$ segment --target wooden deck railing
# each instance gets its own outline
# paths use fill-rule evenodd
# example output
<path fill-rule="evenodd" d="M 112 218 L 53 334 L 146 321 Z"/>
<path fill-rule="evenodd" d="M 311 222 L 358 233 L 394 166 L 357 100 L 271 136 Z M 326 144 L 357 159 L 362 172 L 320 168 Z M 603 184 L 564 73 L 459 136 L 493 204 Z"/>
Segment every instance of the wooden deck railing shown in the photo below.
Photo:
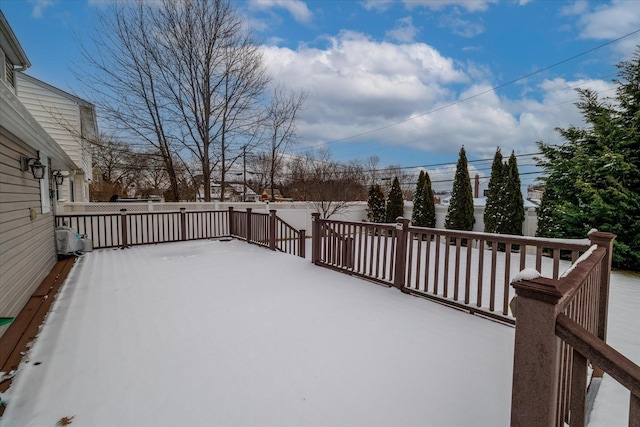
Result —
<path fill-rule="evenodd" d="M 510 287 L 511 279 L 524 268 L 532 268 L 551 278 L 558 278 L 563 263 L 567 266 L 589 248 L 588 240 L 560 240 L 426 228 L 412 227 L 407 219 L 399 218 L 397 224 L 382 224 L 325 220 L 315 213 L 313 225 L 312 261 L 317 264 L 399 288 L 400 290 L 513 324 L 515 320 L 508 305 L 515 294 Z"/>
<path fill-rule="evenodd" d="M 586 426 L 587 365 L 590 361 L 594 367 L 593 375 L 597 377 L 606 372 L 630 391 L 629 426 L 640 426 L 640 367 L 635 364 L 606 344 L 610 268 L 612 247 L 615 234 L 594 232 L 590 236 L 593 246 L 561 277 L 554 279 L 539 277 L 512 283 L 517 292 L 516 307 L 517 318 L 515 342 L 511 418 L 511 426 Z"/>
<path fill-rule="evenodd" d="M 305 230 L 297 230 L 277 216 L 277 210 L 270 210 L 269 213 L 255 213 L 249 208 L 244 211 L 235 211 L 232 206 L 229 209 L 229 216 L 232 220 L 230 229 L 233 236 L 240 238 L 252 243 L 267 247 L 272 250 L 284 252 L 305 258 L 305 244 L 306 234 Z"/>
<path fill-rule="evenodd" d="M 65 214 L 56 216 L 56 226 L 69 226 L 79 234 L 87 236 L 91 240 L 95 249 L 160 243 L 226 237 L 235 237 L 272 249 L 304 257 L 304 244 L 305 234 L 304 230 L 296 230 L 278 217 L 274 209 L 268 214 L 256 214 L 250 209 L 243 211 L 226 210 L 210 211 L 187 211 L 183 208 L 176 212 L 161 211 L 129 213 L 126 209 L 122 209 L 119 214 L 113 213 Z"/>

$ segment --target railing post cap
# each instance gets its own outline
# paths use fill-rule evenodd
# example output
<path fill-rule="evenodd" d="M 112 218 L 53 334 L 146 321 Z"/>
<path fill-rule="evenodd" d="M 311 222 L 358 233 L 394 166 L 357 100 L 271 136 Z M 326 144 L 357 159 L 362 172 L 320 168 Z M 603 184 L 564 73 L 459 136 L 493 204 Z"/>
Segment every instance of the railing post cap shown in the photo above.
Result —
<path fill-rule="evenodd" d="M 320 217 L 320 213 L 316 212 L 314 212 L 311 214 L 314 219 L 318 219 Z"/>
<path fill-rule="evenodd" d="M 127 210 L 126 208 L 122 208 L 124 209 L 120 209 L 121 214 L 125 214 Z"/>
<path fill-rule="evenodd" d="M 592 229 L 588 234 L 589 239 L 592 241 L 596 240 L 601 241 L 610 241 L 614 240 L 617 236 L 616 234 L 608 232 L 601 232 L 595 229 Z"/>
<path fill-rule="evenodd" d="M 558 303 L 560 299 L 564 296 L 563 292 L 557 287 L 557 281 L 543 277 L 539 277 L 531 280 L 524 280 L 513 282 L 511 284 L 515 290 L 517 295 L 525 298 L 532 299 L 554 305 Z"/>
<path fill-rule="evenodd" d="M 186 208 L 182 207 L 180 209 L 181 213 L 184 213 L 186 210 Z"/>
<path fill-rule="evenodd" d="M 396 218 L 396 222 L 399 224 L 402 224 L 403 227 L 407 227 L 409 225 L 410 221 L 410 220 L 401 216 L 400 216 Z"/>

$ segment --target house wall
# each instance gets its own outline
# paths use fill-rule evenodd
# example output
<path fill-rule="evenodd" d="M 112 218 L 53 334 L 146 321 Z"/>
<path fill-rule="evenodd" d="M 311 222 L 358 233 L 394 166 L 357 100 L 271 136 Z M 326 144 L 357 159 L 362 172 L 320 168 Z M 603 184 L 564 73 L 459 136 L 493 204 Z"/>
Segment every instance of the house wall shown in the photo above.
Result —
<path fill-rule="evenodd" d="M 24 172 L 20 170 L 20 155 L 35 157 L 37 153 L 5 129 L 0 126 L 0 316 L 16 317 L 30 296 L 56 263 L 53 211 L 42 214 L 40 185 L 46 181 L 34 179 L 30 171 Z M 35 219 L 31 219 L 30 212 L 32 208 L 35 212 Z M 7 326 L 0 328 L 0 337 L 5 331 Z"/>
<path fill-rule="evenodd" d="M 76 102 L 25 76 L 21 73 L 17 73 L 17 95 L 22 103 L 47 132 L 65 151 L 73 161 L 80 168 L 71 179 L 65 179 L 63 185 L 59 187 L 59 198 L 69 201 L 88 201 L 88 184 L 91 177 L 91 158 L 88 143 L 83 141 L 79 135 L 95 138 L 95 127 L 93 123 L 91 109 L 81 106 Z M 72 178 L 74 184 L 69 183 Z M 70 194 L 73 189 L 74 195 Z"/>

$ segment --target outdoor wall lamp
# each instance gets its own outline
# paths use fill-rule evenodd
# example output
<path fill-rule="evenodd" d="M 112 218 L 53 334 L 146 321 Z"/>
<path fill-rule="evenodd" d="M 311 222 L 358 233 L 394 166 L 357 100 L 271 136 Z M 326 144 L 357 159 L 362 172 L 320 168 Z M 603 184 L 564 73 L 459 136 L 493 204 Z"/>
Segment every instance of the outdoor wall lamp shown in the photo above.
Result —
<path fill-rule="evenodd" d="M 64 177 L 60 171 L 54 171 L 53 173 L 53 177 L 56 185 L 62 185 L 64 181 Z"/>
<path fill-rule="evenodd" d="M 25 156 L 21 156 L 20 160 L 21 164 L 21 171 L 27 171 L 30 169 L 35 179 L 42 179 L 44 178 L 46 166 L 41 163 L 39 157 L 34 158 L 30 158 Z"/>

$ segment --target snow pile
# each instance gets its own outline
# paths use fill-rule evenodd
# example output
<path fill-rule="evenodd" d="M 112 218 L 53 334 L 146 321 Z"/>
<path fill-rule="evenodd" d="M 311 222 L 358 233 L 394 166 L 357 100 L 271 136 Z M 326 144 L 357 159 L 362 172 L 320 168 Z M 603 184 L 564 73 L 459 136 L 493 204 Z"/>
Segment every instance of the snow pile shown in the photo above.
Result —
<path fill-rule="evenodd" d="M 526 280 L 533 280 L 541 276 L 540 272 L 533 268 L 525 268 L 514 276 L 511 282 L 512 283 L 518 282 Z"/>

